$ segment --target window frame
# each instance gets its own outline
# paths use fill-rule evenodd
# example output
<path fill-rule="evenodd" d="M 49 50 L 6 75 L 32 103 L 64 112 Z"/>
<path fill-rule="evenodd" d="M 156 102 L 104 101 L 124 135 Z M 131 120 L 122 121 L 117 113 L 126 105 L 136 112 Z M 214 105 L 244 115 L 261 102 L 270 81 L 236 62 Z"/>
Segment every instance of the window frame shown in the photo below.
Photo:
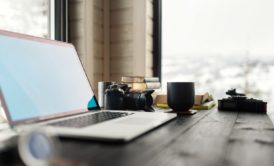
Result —
<path fill-rule="evenodd" d="M 57 40 L 65 42 L 69 42 L 69 34 L 68 17 L 69 17 L 68 13 L 68 4 L 69 6 L 68 0 L 51 0 L 51 1 L 54 6 L 54 7 L 50 5 L 52 9 L 54 9 L 53 17 L 50 18 L 55 20 L 51 21 L 54 22 L 54 34 L 51 34 L 54 36 L 54 40 Z"/>
<path fill-rule="evenodd" d="M 162 71 L 162 0 L 153 0 L 153 76 L 158 77 L 159 77 L 161 83 Z"/>

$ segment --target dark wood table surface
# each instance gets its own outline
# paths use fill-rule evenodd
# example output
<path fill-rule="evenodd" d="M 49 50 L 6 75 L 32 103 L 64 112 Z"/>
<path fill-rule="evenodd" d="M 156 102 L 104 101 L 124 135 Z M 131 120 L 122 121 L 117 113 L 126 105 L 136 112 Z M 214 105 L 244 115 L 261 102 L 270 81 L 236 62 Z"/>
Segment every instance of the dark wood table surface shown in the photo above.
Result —
<path fill-rule="evenodd" d="M 196 114 L 191 116 L 179 116 L 174 120 L 128 143 L 122 144 L 108 143 L 67 139 L 61 141 L 61 155 L 63 159 L 85 163 L 84 165 L 99 166 L 191 166 L 248 166 L 274 166 L 274 126 L 268 115 L 264 114 L 241 113 L 235 112 L 225 112 L 214 110 L 200 111 Z M 10 160 L 16 161 L 11 156 Z"/>

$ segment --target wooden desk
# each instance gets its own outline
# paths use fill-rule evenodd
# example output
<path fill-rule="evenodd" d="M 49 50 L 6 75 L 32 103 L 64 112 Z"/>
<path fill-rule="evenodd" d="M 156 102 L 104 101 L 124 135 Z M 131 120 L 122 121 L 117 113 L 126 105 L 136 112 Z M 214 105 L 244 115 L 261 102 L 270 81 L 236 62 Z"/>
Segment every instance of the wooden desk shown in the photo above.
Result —
<path fill-rule="evenodd" d="M 108 165 L 115 166 L 196 166 L 218 166 L 222 165 L 233 166 L 274 166 L 274 127 L 268 115 L 230 112 L 219 112 L 215 110 L 209 111 L 200 111 L 196 114 L 192 116 L 182 116 L 159 128 L 127 144 L 109 144 L 90 141 L 66 140 L 62 140 L 62 156 L 67 159 L 85 162 L 92 166 L 104 166 Z"/>

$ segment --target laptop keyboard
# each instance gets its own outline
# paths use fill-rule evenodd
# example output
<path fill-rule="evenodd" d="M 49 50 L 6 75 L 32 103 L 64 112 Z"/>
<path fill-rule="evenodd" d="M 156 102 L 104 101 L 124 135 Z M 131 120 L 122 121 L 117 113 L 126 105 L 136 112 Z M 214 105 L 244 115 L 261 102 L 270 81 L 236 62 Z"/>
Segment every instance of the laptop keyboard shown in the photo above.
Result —
<path fill-rule="evenodd" d="M 97 112 L 99 113 L 90 114 L 83 116 L 77 117 L 56 122 L 49 123 L 46 125 L 55 126 L 60 126 L 69 127 L 80 128 L 88 126 L 102 122 L 109 120 L 118 118 L 126 116 L 131 115 L 130 113 L 114 112 Z"/>

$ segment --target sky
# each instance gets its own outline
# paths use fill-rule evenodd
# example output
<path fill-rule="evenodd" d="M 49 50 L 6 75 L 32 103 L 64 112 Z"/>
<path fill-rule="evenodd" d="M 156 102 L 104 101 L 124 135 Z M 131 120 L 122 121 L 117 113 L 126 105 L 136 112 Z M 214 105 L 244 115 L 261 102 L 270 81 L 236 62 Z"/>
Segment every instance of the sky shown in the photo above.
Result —
<path fill-rule="evenodd" d="M 186 53 L 197 54 L 205 54 L 218 53 L 232 55 L 243 54 L 249 51 L 249 54 L 257 56 L 259 54 L 270 55 L 274 54 L 274 0 L 162 0 L 163 19 L 162 27 L 163 47 L 163 55 L 178 55 Z"/>

